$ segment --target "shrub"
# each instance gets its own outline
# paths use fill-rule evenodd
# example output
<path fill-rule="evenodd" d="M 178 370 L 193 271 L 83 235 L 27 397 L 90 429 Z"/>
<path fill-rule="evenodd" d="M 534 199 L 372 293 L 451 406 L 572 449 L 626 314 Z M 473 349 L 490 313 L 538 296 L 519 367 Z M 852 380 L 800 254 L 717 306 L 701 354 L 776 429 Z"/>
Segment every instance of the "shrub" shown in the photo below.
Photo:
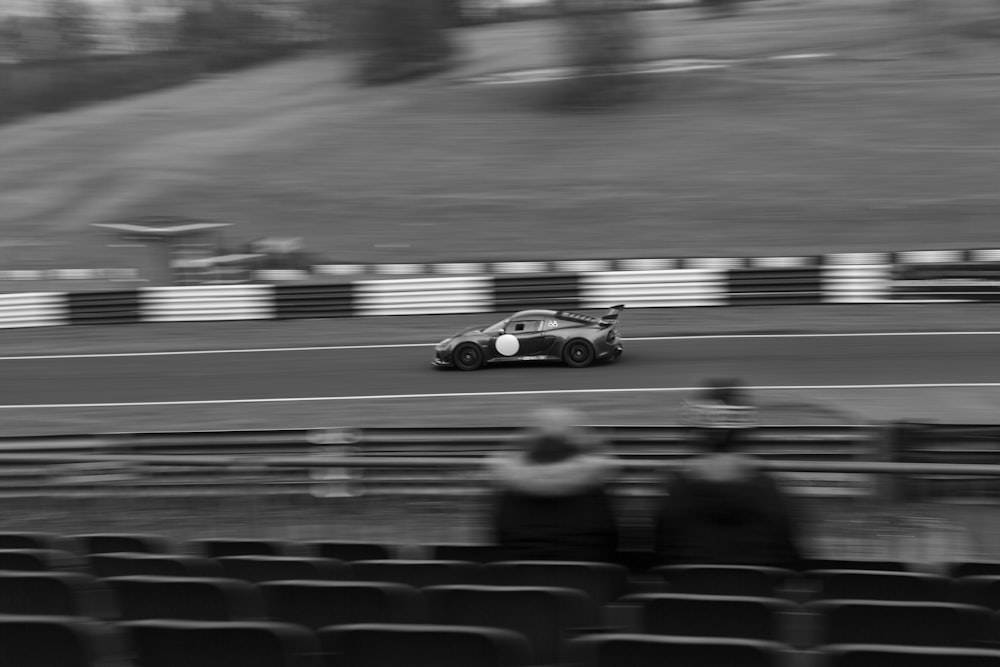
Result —
<path fill-rule="evenodd" d="M 447 26 L 449 22 L 448 14 L 441 0 L 354 0 L 361 3 L 355 15 L 354 46 L 359 59 L 357 72 L 359 80 L 366 84 L 387 83 L 423 75 L 446 68 L 454 54 L 454 48 Z"/>
<path fill-rule="evenodd" d="M 574 71 L 574 78 L 558 88 L 557 101 L 575 106 L 603 106 L 620 102 L 629 97 L 635 92 L 639 81 L 631 71 L 638 55 L 639 35 L 634 16 L 629 10 L 632 5 L 626 0 L 563 0 L 556 6 L 565 25 L 565 50 L 568 64 Z"/>

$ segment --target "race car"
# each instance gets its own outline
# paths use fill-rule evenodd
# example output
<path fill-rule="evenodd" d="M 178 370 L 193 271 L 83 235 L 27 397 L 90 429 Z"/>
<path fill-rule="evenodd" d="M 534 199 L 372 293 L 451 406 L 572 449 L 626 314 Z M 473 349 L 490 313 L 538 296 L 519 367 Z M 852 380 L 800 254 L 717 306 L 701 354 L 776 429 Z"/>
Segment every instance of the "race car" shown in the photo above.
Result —
<path fill-rule="evenodd" d="M 601 317 L 563 310 L 523 310 L 487 327 L 469 327 L 443 340 L 435 347 L 433 365 L 439 367 L 451 367 L 467 371 L 498 363 L 533 361 L 561 361 L 569 366 L 579 368 L 589 366 L 596 361 L 613 361 L 623 353 L 623 345 L 616 328 L 619 316 L 625 305 L 614 305 Z"/>

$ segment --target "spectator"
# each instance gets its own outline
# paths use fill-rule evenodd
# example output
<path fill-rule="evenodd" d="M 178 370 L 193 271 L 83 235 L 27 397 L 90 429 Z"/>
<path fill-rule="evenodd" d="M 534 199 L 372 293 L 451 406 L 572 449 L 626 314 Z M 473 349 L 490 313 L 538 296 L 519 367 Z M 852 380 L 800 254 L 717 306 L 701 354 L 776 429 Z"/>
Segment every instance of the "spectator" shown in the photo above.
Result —
<path fill-rule="evenodd" d="M 756 418 L 756 411 L 744 400 L 738 382 L 714 382 L 700 400 L 688 405 L 695 443 L 706 451 L 693 458 L 667 481 L 667 494 L 659 506 L 656 518 L 655 549 L 666 564 L 699 563 L 765 565 L 796 568 L 802 563 L 797 534 L 787 500 L 776 479 L 757 465 L 753 457 L 739 450 Z"/>
<path fill-rule="evenodd" d="M 490 461 L 489 471 L 497 489 L 492 519 L 494 538 L 507 560 L 568 560 L 598 562 L 613 562 L 617 545 L 617 529 L 613 504 L 605 487 L 617 469 L 613 457 L 589 430 L 580 427 L 576 412 L 555 408 L 537 411 L 535 424 L 523 437 L 521 451 L 499 455 Z"/>

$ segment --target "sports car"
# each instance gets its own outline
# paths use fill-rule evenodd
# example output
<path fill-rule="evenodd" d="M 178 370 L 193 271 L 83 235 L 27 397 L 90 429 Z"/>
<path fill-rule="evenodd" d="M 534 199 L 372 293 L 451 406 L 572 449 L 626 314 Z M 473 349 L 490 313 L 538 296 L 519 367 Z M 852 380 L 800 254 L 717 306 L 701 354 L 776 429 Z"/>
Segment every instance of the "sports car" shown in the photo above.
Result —
<path fill-rule="evenodd" d="M 617 359 L 623 353 L 623 346 L 616 327 L 619 314 L 626 306 L 614 305 L 601 318 L 564 310 L 522 310 L 490 326 L 466 328 L 440 342 L 435 348 L 433 364 L 438 367 L 453 367 L 462 370 L 475 370 L 487 365 L 509 362 L 538 361 L 561 361 L 569 366 L 579 368 L 588 366 L 597 361 L 609 361 Z"/>

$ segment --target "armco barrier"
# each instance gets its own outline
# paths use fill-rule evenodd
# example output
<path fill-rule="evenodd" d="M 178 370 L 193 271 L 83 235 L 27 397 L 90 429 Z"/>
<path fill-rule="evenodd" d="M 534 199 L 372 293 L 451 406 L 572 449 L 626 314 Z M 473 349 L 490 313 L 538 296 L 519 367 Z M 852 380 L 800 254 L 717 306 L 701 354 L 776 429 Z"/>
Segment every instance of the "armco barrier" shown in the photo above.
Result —
<path fill-rule="evenodd" d="M 384 280 L 358 281 L 354 283 L 355 315 L 408 315 L 483 312 L 493 310 L 492 278 L 487 276 L 424 278 L 405 280 Z"/>
<path fill-rule="evenodd" d="M 493 310 L 512 311 L 537 308 L 558 309 L 567 309 L 579 307 L 580 299 L 579 275 L 572 273 L 560 274 L 528 275 L 497 275 L 494 280 Z"/>
<path fill-rule="evenodd" d="M 891 278 L 892 264 L 845 264 L 825 266 L 823 269 L 822 282 L 823 301 L 827 303 L 840 304 L 881 302 L 891 299 Z"/>
<path fill-rule="evenodd" d="M 842 253 L 818 257 L 682 258 L 380 265 L 329 265 L 313 268 L 313 275 L 353 276 L 374 270 L 381 276 L 405 275 L 409 277 L 348 281 L 335 284 L 249 284 L 188 287 L 146 287 L 129 292 L 64 294 L 60 293 L 0 295 L 0 328 L 70 324 L 308 318 L 372 315 L 430 315 L 456 313 L 505 312 L 534 308 L 597 309 L 621 302 L 632 308 L 767 305 L 1000 301 L 1000 250 L 927 251 Z M 412 277 L 411 273 L 433 274 L 437 277 Z"/>
<path fill-rule="evenodd" d="M 819 267 L 793 267 L 789 268 L 741 268 L 728 270 L 728 299 L 732 305 L 747 305 L 818 304 L 823 302 L 823 269 Z"/>
<path fill-rule="evenodd" d="M 351 285 L 331 284 L 333 285 L 282 285 L 275 289 L 275 317 L 279 319 L 348 317 L 354 314 L 354 291 Z"/>
<path fill-rule="evenodd" d="M 580 277 L 580 308 L 598 308 L 605 307 L 617 301 L 636 308 L 656 307 L 718 306 L 727 304 L 726 281 L 726 272 L 722 270 L 700 269 L 678 269 L 674 270 L 602 272 L 585 274 Z"/>
<path fill-rule="evenodd" d="M 69 316 L 69 323 L 74 324 L 107 323 L 137 323 L 141 321 L 141 308 L 140 293 L 133 291 L 87 293 L 66 293 L 67 308 Z"/>
<path fill-rule="evenodd" d="M 938 301 L 1000 301 L 1000 262 L 926 262 L 894 266 L 892 285 L 894 298 L 901 300 Z"/>
<path fill-rule="evenodd" d="M 274 288 L 269 285 L 226 285 L 222 286 L 164 287 L 145 288 L 141 290 L 141 312 L 143 321 L 152 322 L 203 321 L 208 320 L 253 320 L 274 318 Z"/>
<path fill-rule="evenodd" d="M 63 293 L 26 293 L 24 294 L 6 294 L 0 295 L 0 328 L 12 328 L 54 326 L 69 324 L 69 312 Z"/>

